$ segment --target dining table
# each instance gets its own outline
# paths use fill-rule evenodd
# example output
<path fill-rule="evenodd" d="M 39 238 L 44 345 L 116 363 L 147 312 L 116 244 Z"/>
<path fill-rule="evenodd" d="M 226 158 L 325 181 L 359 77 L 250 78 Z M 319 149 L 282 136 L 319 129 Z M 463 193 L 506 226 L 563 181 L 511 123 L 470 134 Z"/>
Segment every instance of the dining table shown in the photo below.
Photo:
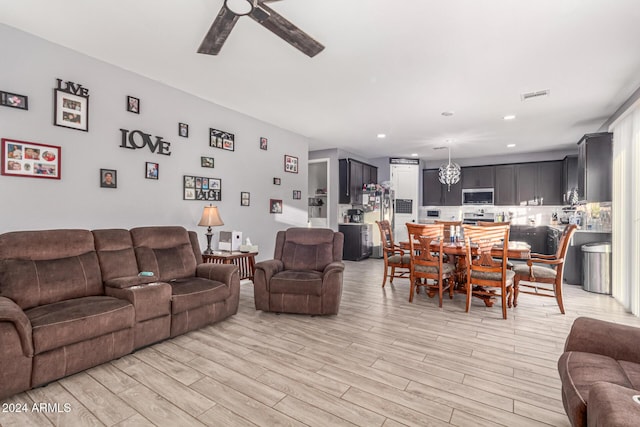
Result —
<path fill-rule="evenodd" d="M 457 268 L 455 293 L 466 293 L 466 283 L 464 279 L 464 274 L 466 271 L 466 261 L 467 251 L 464 241 L 455 241 L 451 242 L 444 242 L 442 248 L 443 253 L 452 258 Z M 507 257 L 511 259 L 526 260 L 531 258 L 531 248 L 528 243 L 520 241 L 509 241 L 507 247 Z M 503 257 L 503 245 L 496 245 L 492 250 L 492 257 Z M 487 307 L 492 307 L 495 301 L 494 297 L 478 296 L 476 297 L 481 298 Z M 398 243 L 403 250 L 410 250 L 410 241 L 403 241 Z M 435 252 L 440 250 L 440 241 L 433 241 L 430 248 Z M 473 257 L 477 252 L 477 247 L 472 244 L 471 253 Z M 428 291 L 429 297 L 433 297 L 436 293 L 433 291 Z"/>

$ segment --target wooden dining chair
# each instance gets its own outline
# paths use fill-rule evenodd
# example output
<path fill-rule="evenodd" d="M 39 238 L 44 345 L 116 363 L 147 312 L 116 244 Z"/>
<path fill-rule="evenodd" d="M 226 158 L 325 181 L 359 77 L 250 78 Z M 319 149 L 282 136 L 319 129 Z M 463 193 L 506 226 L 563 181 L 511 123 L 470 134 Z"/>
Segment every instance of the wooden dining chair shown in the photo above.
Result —
<path fill-rule="evenodd" d="M 511 222 L 510 221 L 500 222 L 481 221 L 477 221 L 476 225 L 481 226 L 487 226 L 502 225 L 506 225 L 510 226 Z M 507 261 L 507 268 L 511 270 L 513 270 L 514 266 L 515 266 L 513 262 L 509 261 Z"/>
<path fill-rule="evenodd" d="M 439 299 L 439 307 L 442 307 L 444 290 L 449 290 L 449 297 L 453 299 L 454 283 L 453 278 L 457 269 L 453 264 L 445 263 L 443 257 L 444 253 L 443 248 L 444 239 L 443 234 L 444 224 L 425 224 L 407 223 L 411 257 L 410 272 L 411 287 L 410 291 L 409 302 L 413 302 L 414 292 L 420 287 L 424 287 L 432 293 L 437 291 Z"/>
<path fill-rule="evenodd" d="M 521 292 L 529 294 L 555 298 L 559 307 L 561 313 L 565 314 L 562 289 L 563 283 L 563 273 L 566 255 L 571 238 L 578 227 L 574 223 L 565 227 L 561 236 L 556 254 L 552 255 L 547 255 L 532 253 L 530 258 L 526 264 L 517 265 L 514 269 L 516 274 L 514 282 L 514 294 L 513 305 L 517 307 L 517 301 L 521 286 L 526 289 Z"/>
<path fill-rule="evenodd" d="M 466 287 L 467 294 L 466 311 L 470 310 L 472 297 L 477 296 L 485 298 L 501 297 L 503 319 L 507 319 L 507 309 L 511 304 L 515 271 L 507 269 L 508 256 L 504 246 L 508 245 L 510 226 L 506 225 L 476 226 L 469 225 L 463 225 L 463 229 L 467 256 Z M 502 256 L 496 257 L 496 252 L 500 250 L 502 247 Z"/>
<path fill-rule="evenodd" d="M 410 255 L 398 245 L 394 243 L 391 226 L 388 220 L 382 221 L 375 221 L 379 228 L 384 262 L 384 273 L 382 287 L 384 287 L 388 276 L 392 285 L 394 278 L 410 278 Z"/>

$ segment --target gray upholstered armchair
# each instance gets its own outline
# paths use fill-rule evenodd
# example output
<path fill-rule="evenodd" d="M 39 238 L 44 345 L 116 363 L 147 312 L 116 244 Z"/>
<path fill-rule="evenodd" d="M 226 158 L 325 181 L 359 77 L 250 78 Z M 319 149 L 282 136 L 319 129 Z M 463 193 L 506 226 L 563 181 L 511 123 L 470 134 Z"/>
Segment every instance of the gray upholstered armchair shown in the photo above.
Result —
<path fill-rule="evenodd" d="M 341 298 L 344 266 L 342 259 L 344 237 L 342 233 L 327 229 L 291 228 L 277 233 L 274 259 L 257 263 L 254 279 L 254 293 L 256 310 L 317 315 L 337 314 Z"/>

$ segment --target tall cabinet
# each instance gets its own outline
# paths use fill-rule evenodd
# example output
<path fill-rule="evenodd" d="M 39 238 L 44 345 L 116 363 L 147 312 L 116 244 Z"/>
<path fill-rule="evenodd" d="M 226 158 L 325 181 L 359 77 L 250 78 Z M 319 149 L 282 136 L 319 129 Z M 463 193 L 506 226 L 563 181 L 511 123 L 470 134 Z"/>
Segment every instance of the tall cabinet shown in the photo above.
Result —
<path fill-rule="evenodd" d="M 377 167 L 369 164 L 348 158 L 346 159 L 339 159 L 339 196 L 338 203 L 343 204 L 362 205 L 362 189 L 364 184 L 377 183 Z"/>
<path fill-rule="evenodd" d="M 578 195 L 580 200 L 591 202 L 606 202 L 612 200 L 612 133 L 596 133 L 594 134 L 585 134 L 578 144 L 579 148 L 577 174 Z"/>

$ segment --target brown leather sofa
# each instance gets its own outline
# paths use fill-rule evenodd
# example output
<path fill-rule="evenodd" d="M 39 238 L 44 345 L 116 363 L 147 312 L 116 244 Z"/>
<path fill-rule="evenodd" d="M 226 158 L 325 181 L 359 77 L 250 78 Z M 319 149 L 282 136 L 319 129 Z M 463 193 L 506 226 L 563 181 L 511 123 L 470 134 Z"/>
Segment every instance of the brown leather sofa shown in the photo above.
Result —
<path fill-rule="evenodd" d="M 344 266 L 342 259 L 344 237 L 342 233 L 327 229 L 290 228 L 277 233 L 274 259 L 257 263 L 254 278 L 254 292 L 255 306 L 257 310 L 285 313 L 320 315 L 338 314 L 342 291 Z"/>
<path fill-rule="evenodd" d="M 237 312 L 239 296 L 239 280 L 237 267 L 233 265 L 203 264 L 197 236 L 181 227 L 143 227 L 130 230 L 55 230 L 11 232 L 0 235 L 0 399 L 86 369 L 127 354 L 138 348 L 221 320 Z M 155 274 L 150 277 L 137 275 L 142 271 L 150 271 Z"/>
<path fill-rule="evenodd" d="M 633 396 L 640 396 L 640 328 L 617 324 L 590 318 L 582 317 L 575 320 L 565 344 L 565 350 L 558 362 L 558 368 L 562 384 L 562 398 L 564 407 L 572 426 L 628 427 L 640 425 L 640 403 L 633 400 Z"/>

